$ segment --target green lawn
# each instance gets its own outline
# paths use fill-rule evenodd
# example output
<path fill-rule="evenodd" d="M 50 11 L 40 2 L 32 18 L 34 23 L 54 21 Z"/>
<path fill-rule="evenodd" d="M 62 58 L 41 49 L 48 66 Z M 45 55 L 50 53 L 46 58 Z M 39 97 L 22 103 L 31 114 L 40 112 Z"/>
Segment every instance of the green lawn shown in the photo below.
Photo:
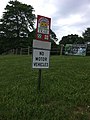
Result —
<path fill-rule="evenodd" d="M 51 68 L 42 70 L 42 80 L 41 89 L 40 93 L 37 89 L 38 79 L 38 70 L 36 69 L 32 69 L 32 60 L 31 56 L 0 56 L 0 120 L 90 120 L 90 57 L 70 56 L 51 56 L 50 61 L 50 67 Z"/>

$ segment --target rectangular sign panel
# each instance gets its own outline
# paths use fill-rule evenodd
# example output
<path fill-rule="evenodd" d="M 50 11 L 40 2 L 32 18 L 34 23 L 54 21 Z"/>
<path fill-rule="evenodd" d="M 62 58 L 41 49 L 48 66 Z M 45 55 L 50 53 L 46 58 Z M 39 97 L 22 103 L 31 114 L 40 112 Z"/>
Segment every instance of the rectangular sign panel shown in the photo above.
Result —
<path fill-rule="evenodd" d="M 37 24 L 36 37 L 37 40 L 48 41 L 49 41 L 50 37 L 50 30 L 51 18 L 46 17 L 39 15 L 37 17 Z"/>
<path fill-rule="evenodd" d="M 33 40 L 33 57 L 32 68 L 49 68 L 49 62 L 50 56 L 51 42 L 42 41 L 38 40 Z"/>
<path fill-rule="evenodd" d="M 51 42 L 42 41 L 38 40 L 33 40 L 33 48 L 37 48 L 49 50 L 51 49 Z"/>
<path fill-rule="evenodd" d="M 33 57 L 32 68 L 49 68 L 49 64 L 50 52 L 49 50 L 33 49 Z"/>

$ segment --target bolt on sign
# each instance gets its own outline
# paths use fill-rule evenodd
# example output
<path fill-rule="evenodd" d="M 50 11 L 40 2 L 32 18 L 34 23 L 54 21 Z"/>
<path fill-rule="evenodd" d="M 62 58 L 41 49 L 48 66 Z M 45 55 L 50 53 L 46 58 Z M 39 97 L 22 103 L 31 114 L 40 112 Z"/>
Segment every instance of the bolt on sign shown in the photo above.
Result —
<path fill-rule="evenodd" d="M 36 35 L 36 39 L 39 40 L 45 41 L 49 41 L 50 37 L 50 30 L 51 18 L 46 17 L 39 15 L 37 17 L 37 24 Z"/>

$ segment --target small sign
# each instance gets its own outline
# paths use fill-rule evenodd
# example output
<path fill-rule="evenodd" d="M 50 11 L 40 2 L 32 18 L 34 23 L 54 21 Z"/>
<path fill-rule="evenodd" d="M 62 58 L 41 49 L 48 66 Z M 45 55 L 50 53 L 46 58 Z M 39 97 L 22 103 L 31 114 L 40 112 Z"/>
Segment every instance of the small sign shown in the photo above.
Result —
<path fill-rule="evenodd" d="M 51 50 L 51 42 L 49 42 L 37 40 L 34 39 L 33 42 L 33 48 L 37 48 L 35 49 L 39 48 L 40 49 Z"/>
<path fill-rule="evenodd" d="M 49 68 L 49 63 L 50 51 L 44 50 L 39 49 L 41 50 L 38 49 L 33 49 L 33 66 L 31 67 L 36 68 Z"/>
<path fill-rule="evenodd" d="M 38 15 L 37 18 L 37 24 L 36 37 L 37 40 L 48 41 L 49 41 L 50 37 L 50 28 L 51 18 L 46 17 Z"/>
<path fill-rule="evenodd" d="M 32 68 L 49 68 L 49 62 L 50 56 L 51 42 L 40 41 L 34 40 L 33 41 L 33 57 Z"/>

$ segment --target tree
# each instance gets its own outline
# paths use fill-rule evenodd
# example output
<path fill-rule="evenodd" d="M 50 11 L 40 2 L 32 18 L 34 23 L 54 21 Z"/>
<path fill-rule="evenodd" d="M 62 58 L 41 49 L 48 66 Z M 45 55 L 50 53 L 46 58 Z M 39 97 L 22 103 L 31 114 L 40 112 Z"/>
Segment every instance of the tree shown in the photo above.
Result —
<path fill-rule="evenodd" d="M 60 44 L 65 44 L 63 45 L 70 44 L 83 44 L 84 43 L 84 39 L 83 38 L 78 36 L 78 35 L 75 34 L 75 35 L 72 34 L 67 36 L 62 37 L 62 41 L 61 39 Z"/>
<path fill-rule="evenodd" d="M 51 40 L 57 41 L 58 40 L 56 35 L 55 32 L 50 29 L 50 34 L 51 42 L 53 41 Z"/>
<path fill-rule="evenodd" d="M 90 42 L 90 28 L 88 28 L 85 30 L 86 31 L 82 33 L 82 34 L 84 38 L 84 42 Z"/>
<path fill-rule="evenodd" d="M 21 45 L 20 44 L 23 40 L 24 42 L 24 38 L 28 38 L 28 36 L 30 32 L 30 31 L 34 29 L 34 22 L 35 18 L 36 18 L 34 13 L 32 12 L 34 12 L 34 8 L 30 5 L 24 4 L 16 0 L 14 1 L 10 1 L 7 6 L 6 5 L 5 11 L 1 20 L 0 21 L 0 37 L 5 37 L 7 40 L 9 37 L 9 40 L 14 39 L 14 41 L 12 41 L 15 47 L 16 45 L 17 47 Z"/>

